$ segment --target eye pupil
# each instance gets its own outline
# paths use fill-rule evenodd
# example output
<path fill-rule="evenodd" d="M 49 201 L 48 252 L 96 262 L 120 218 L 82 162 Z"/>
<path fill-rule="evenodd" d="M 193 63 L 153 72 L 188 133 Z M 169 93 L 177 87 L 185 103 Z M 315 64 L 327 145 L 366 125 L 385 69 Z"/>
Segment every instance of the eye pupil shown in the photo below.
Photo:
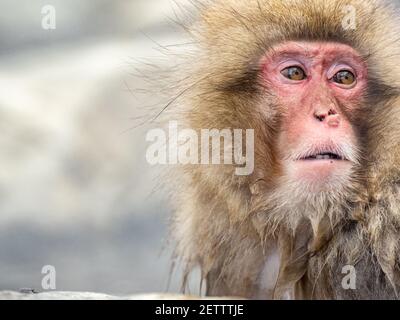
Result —
<path fill-rule="evenodd" d="M 292 66 L 294 67 L 288 67 L 281 71 L 281 74 L 287 78 L 291 80 L 298 81 L 302 80 L 306 78 L 305 72 L 299 67 L 298 67 Z"/>

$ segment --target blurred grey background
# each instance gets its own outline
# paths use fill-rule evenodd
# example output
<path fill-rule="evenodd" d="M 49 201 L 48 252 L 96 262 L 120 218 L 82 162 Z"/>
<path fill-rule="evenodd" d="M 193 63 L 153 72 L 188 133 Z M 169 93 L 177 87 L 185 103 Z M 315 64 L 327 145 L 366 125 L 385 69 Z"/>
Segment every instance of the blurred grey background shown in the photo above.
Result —
<path fill-rule="evenodd" d="M 165 292 L 169 274 L 171 247 L 165 249 L 169 211 L 164 195 L 154 187 L 158 178 L 158 169 L 150 167 L 145 160 L 145 126 L 133 130 L 135 119 L 142 112 L 146 97 L 137 98 L 133 88 L 141 88 L 140 77 L 131 77 L 131 71 L 145 62 L 161 56 L 154 43 L 178 43 L 181 36 L 178 31 L 170 27 L 170 18 L 176 8 L 172 0 L 17 0 L 0 0 L 0 264 L 0 290 L 28 287 L 41 290 L 42 270 L 43 265 L 54 265 L 57 272 L 57 290 L 92 291 L 119 294 L 146 292 Z M 42 7 L 51 4 L 56 10 L 56 30 L 42 29 Z M 172 278 L 170 293 L 179 290 L 179 273 Z"/>

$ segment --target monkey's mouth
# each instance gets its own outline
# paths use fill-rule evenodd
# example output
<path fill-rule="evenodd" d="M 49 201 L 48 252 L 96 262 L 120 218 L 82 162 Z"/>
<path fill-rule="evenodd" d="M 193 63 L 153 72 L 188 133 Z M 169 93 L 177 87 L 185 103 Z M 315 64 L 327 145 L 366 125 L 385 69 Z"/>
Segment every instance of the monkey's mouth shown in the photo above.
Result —
<path fill-rule="evenodd" d="M 300 158 L 299 160 L 348 160 L 341 155 L 336 153 L 330 152 L 322 152 L 320 153 L 311 155 Z"/>
<path fill-rule="evenodd" d="M 332 186 L 336 188 L 344 182 L 347 177 L 351 174 L 351 169 L 353 165 L 353 162 L 349 160 L 347 149 L 338 145 L 330 145 L 321 147 L 317 145 L 302 151 L 296 159 L 293 164 L 288 166 L 288 173 L 294 181 L 305 182 L 309 189 L 307 190 L 318 192 L 322 190 L 331 190 Z"/>
<path fill-rule="evenodd" d="M 329 191 L 339 187 L 345 185 L 352 173 L 352 169 L 356 162 L 354 146 L 348 142 L 335 143 L 331 141 L 316 143 L 305 146 L 299 146 L 296 153 L 292 154 L 291 161 L 287 165 L 284 172 L 290 180 L 301 183 L 302 187 L 311 192 Z"/>
<path fill-rule="evenodd" d="M 324 162 L 328 161 L 336 163 L 342 161 L 353 162 L 354 160 L 352 149 L 353 149 L 350 144 L 339 144 L 329 141 L 322 144 L 314 144 L 304 148 L 296 154 L 294 154 L 292 159 L 296 161 L 301 161 L 320 162 Z"/>

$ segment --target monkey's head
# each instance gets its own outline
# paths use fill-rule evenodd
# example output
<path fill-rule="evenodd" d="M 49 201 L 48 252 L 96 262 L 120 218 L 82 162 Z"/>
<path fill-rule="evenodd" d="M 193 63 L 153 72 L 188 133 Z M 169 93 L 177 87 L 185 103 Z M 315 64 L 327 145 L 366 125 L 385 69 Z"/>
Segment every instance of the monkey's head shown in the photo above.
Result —
<path fill-rule="evenodd" d="M 370 165 L 397 170 L 399 149 L 394 140 L 394 128 L 398 134 L 398 110 L 390 102 L 397 98 L 400 81 L 400 68 L 394 57 L 400 53 L 397 38 L 398 26 L 391 16 L 391 9 L 380 2 L 354 0 L 350 1 L 296 0 L 251 0 L 247 1 L 215 1 L 200 12 L 200 20 L 192 29 L 200 48 L 191 58 L 192 81 L 194 85 L 187 94 L 190 98 L 186 104 L 190 108 L 185 117 L 192 128 L 255 128 L 255 169 L 253 174 L 246 178 L 231 178 L 233 171 L 217 168 L 205 170 L 215 170 L 215 184 L 226 185 L 228 176 L 233 188 L 241 188 L 247 183 L 251 187 L 254 182 L 264 189 L 288 193 L 307 198 L 313 195 L 341 196 L 356 186 L 365 186 Z M 382 144 L 392 151 L 382 150 Z"/>

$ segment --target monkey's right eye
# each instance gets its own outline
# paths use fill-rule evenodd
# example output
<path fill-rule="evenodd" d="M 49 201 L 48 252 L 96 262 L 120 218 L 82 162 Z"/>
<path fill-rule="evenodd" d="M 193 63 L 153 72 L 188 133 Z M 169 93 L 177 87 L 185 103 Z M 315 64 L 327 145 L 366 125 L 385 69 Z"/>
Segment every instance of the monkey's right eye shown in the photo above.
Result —
<path fill-rule="evenodd" d="M 283 69 L 281 72 L 282 75 L 291 80 L 298 81 L 304 80 L 306 77 L 304 70 L 301 68 L 296 66 L 293 66 Z"/>

